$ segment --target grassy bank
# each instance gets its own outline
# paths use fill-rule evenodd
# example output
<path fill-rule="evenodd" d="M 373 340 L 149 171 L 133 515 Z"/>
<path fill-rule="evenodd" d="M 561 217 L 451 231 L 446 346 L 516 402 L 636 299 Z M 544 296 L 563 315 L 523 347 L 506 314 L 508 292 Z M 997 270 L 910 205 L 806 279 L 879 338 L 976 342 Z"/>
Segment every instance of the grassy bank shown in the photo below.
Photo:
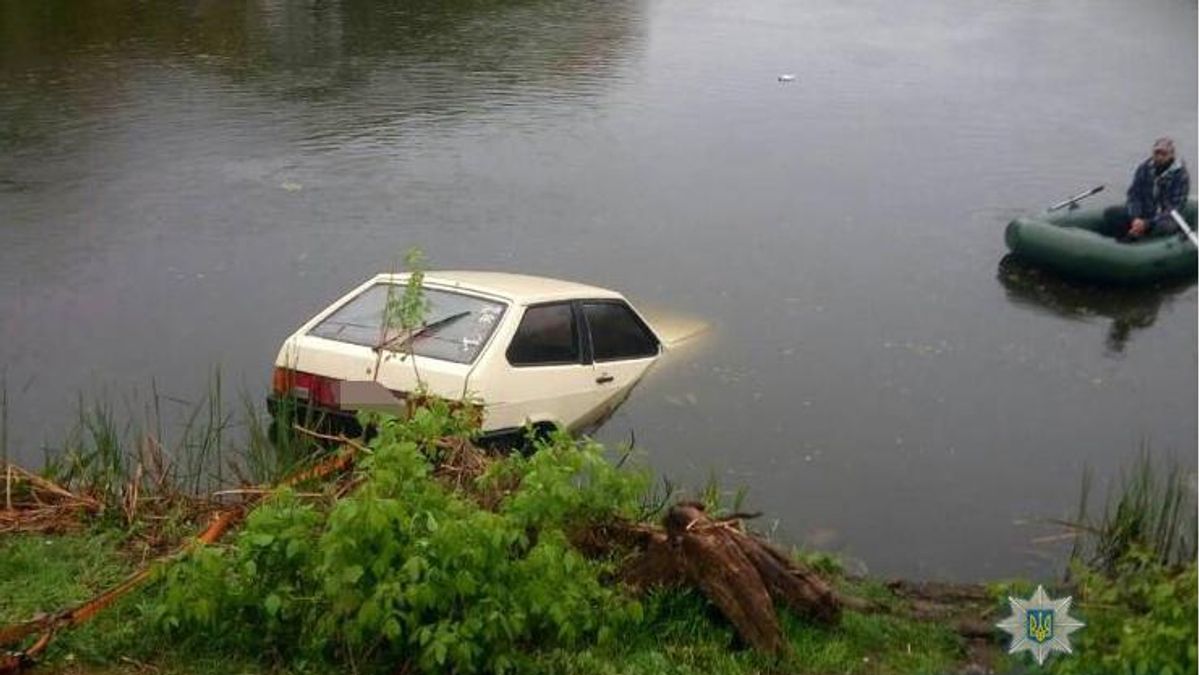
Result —
<path fill-rule="evenodd" d="M 710 614 L 703 598 L 691 592 L 668 592 L 644 600 L 645 619 L 598 644 L 526 645 L 512 668 L 522 672 L 571 673 L 721 673 L 787 672 L 804 673 L 921 673 L 946 672 L 961 659 L 961 649 L 949 628 L 892 618 L 849 614 L 838 630 L 816 630 L 788 617 L 784 625 L 796 653 L 781 662 L 736 647 L 732 630 Z M 203 631 L 180 644 L 175 638 L 147 625 L 147 618 L 158 605 L 157 592 L 152 590 L 127 599 L 93 623 L 59 636 L 38 668 L 44 672 L 115 672 L 222 673 L 324 672 L 356 669 L 365 672 L 396 672 L 394 663 L 319 655 L 253 653 L 249 645 L 237 649 Z M 109 531 L 93 531 L 50 537 L 19 535 L 0 541 L 0 622 L 28 618 L 39 611 L 53 611 L 96 594 L 134 568 Z M 263 627 L 258 622 L 215 624 L 211 628 L 251 634 Z"/>
<path fill-rule="evenodd" d="M 557 435 L 528 454 L 489 457 L 484 464 L 458 453 L 475 430 L 448 406 L 433 403 L 406 421 L 385 421 L 351 472 L 268 491 L 236 531 L 175 561 L 157 566 L 152 580 L 87 624 L 59 634 L 41 660 L 46 672 L 448 672 L 645 673 L 943 673 L 983 664 L 1010 670 L 1029 661 L 1004 657 L 999 637 L 968 639 L 958 628 L 963 618 L 985 625 L 1007 616 L 1007 593 L 1028 597 L 1032 583 L 995 584 L 988 590 L 957 587 L 934 599 L 874 580 L 849 578 L 827 556 L 808 559 L 844 596 L 862 600 L 831 626 L 816 625 L 779 610 L 788 649 L 777 657 L 744 648 L 733 629 L 697 590 L 678 587 L 634 593 L 621 583 L 622 553 L 585 557 L 574 544 L 580 528 L 611 522 L 655 523 L 677 495 L 652 494 L 650 476 L 592 444 Z M 243 421 L 256 468 L 213 469 L 210 459 L 236 455 L 204 420 L 183 436 L 193 441 L 170 444 L 123 441 L 110 414 L 83 415 L 76 440 L 48 474 L 70 492 L 94 497 L 98 509 L 67 509 L 41 532 L 0 534 L 0 626 L 59 610 L 94 596 L 199 530 L 215 509 L 260 495 L 253 491 L 210 497 L 195 476 L 247 484 L 272 481 L 331 452 L 302 438 L 268 439 L 261 418 Z M 1075 611 L 1089 626 L 1073 636 L 1075 656 L 1054 655 L 1040 672 L 1182 673 L 1195 671 L 1196 607 L 1193 512 L 1183 474 L 1176 467 L 1161 474 L 1146 457 L 1092 518 L 1085 501 L 1070 526 L 1080 537 L 1069 580 L 1050 589 L 1052 596 L 1075 594 Z M 716 515 L 731 510 L 709 489 L 707 510 Z M 204 462 L 184 458 L 189 447 L 202 449 Z M 228 429 L 226 417 L 210 419 Z"/>

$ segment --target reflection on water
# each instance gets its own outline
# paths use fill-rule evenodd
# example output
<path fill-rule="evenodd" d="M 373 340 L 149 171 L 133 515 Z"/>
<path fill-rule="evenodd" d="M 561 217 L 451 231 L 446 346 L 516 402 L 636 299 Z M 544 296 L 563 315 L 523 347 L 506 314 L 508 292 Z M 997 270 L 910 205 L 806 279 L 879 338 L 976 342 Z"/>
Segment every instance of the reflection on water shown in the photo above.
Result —
<path fill-rule="evenodd" d="M 53 135 L 103 123 L 96 118 L 136 104 L 138 95 L 159 95 L 164 103 L 198 103 L 224 93 L 187 79 L 215 75 L 236 90 L 311 105 L 307 141 L 318 143 L 355 138 L 401 122 L 438 122 L 518 104 L 521 100 L 588 97 L 603 91 L 615 70 L 637 53 L 639 3 L 618 1 L 600 6 L 575 0 L 529 0 L 499 3 L 476 0 L 377 2 L 366 0 L 308 3 L 138 2 L 134 0 L 53 0 L 35 3 L 0 3 L 0 153 L 57 142 Z M 158 92 L 145 90 L 147 72 L 164 79 Z M 0 189 L 16 190 L 11 179 L 0 180 Z"/>
<path fill-rule="evenodd" d="M 1153 326 L 1164 304 L 1172 303 L 1177 296 L 1194 285 L 1194 279 L 1138 288 L 1109 287 L 1089 285 L 1055 276 L 1008 254 L 1000 261 L 997 271 L 997 278 L 1007 292 L 1007 296 L 1014 304 L 1071 320 L 1092 321 L 1098 318 L 1111 320 L 1105 343 L 1107 350 L 1114 354 L 1123 353 L 1134 333 Z"/>

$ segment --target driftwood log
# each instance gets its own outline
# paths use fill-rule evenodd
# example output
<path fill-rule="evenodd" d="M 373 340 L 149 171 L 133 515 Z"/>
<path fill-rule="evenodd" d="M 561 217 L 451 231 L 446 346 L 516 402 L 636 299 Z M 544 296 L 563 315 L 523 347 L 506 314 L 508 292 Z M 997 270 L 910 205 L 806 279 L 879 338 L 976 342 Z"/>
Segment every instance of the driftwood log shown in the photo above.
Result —
<path fill-rule="evenodd" d="M 635 551 L 621 570 L 622 579 L 635 588 L 689 585 L 699 589 L 720 611 L 734 627 L 746 644 L 762 652 L 776 654 L 785 651 L 787 645 L 776 613 L 776 602 L 812 622 L 829 625 L 839 622 L 843 603 L 833 588 L 806 566 L 744 529 L 739 516 L 717 519 L 707 514 L 700 503 L 683 501 L 669 509 L 660 528 L 637 524 L 610 525 L 589 532 L 576 545 L 588 552 L 603 553 L 620 544 Z"/>

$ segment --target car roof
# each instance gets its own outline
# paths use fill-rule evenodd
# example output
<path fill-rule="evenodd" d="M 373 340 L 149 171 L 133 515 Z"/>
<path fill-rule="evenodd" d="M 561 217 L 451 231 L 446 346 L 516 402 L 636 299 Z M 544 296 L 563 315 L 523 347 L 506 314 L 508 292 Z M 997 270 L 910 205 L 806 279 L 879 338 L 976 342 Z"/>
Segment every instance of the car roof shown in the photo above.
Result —
<path fill-rule="evenodd" d="M 431 285 L 448 286 L 502 297 L 520 305 L 524 305 L 580 298 L 624 298 L 621 294 L 615 291 L 581 283 L 531 275 L 484 271 L 439 270 L 425 272 L 425 282 Z M 375 281 L 406 280 L 407 274 L 379 274 Z"/>

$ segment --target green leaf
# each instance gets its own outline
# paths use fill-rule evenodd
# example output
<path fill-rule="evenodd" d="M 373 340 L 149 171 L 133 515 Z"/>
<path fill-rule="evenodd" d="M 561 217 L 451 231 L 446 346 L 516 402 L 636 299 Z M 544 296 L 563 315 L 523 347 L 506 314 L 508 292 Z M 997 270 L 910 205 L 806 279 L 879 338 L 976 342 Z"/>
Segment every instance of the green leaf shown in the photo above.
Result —
<path fill-rule="evenodd" d="M 273 593 L 267 596 L 263 602 L 263 606 L 268 616 L 273 618 L 278 616 L 280 610 L 282 605 L 282 599 L 277 595 Z"/>
<path fill-rule="evenodd" d="M 341 575 L 343 580 L 348 584 L 353 585 L 363 576 L 364 570 L 362 566 L 358 565 L 351 565 L 343 570 Z"/>
<path fill-rule="evenodd" d="M 285 554 L 288 559 L 291 559 L 297 556 L 303 549 L 306 543 L 299 539 L 293 539 L 288 542 Z"/>

